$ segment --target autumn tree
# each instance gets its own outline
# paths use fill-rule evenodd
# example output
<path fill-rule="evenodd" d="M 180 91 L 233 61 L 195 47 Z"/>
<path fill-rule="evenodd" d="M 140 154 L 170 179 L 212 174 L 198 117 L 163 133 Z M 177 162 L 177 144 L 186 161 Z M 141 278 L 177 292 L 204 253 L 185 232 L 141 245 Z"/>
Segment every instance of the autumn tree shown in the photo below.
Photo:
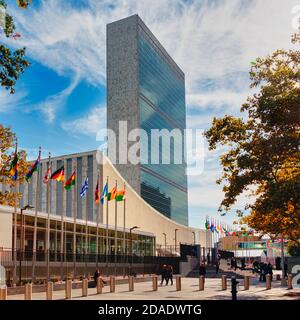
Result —
<path fill-rule="evenodd" d="M 282 235 L 297 243 L 300 238 L 300 50 L 279 50 L 263 58 L 258 58 L 250 70 L 251 88 L 257 88 L 259 92 L 248 98 L 240 112 L 246 116 L 238 118 L 228 115 L 222 118 L 214 118 L 211 128 L 205 132 L 211 150 L 215 149 L 220 145 L 227 146 L 227 151 L 219 158 L 223 169 L 223 176 L 216 182 L 223 185 L 224 198 L 220 205 L 219 211 L 229 211 L 240 195 L 245 191 L 251 189 L 256 200 L 253 204 L 249 203 L 245 206 L 245 210 L 249 210 L 250 214 L 243 217 L 242 221 L 255 230 L 275 236 Z M 300 44 L 300 31 L 292 39 L 296 46 Z"/>
<path fill-rule="evenodd" d="M 16 181 L 13 180 L 10 175 L 10 166 L 14 157 L 15 146 L 16 142 L 16 135 L 12 132 L 10 128 L 6 128 L 0 124 L 0 184 L 4 185 L 4 188 L 0 189 L 0 205 L 6 205 L 15 206 L 15 199 L 14 186 L 16 185 Z M 28 169 L 28 165 L 26 161 L 26 151 L 22 150 L 18 152 L 18 180 L 17 180 L 20 184 L 24 182 L 26 173 Z M 18 200 L 20 197 L 20 193 L 18 193 Z"/>
<path fill-rule="evenodd" d="M 7 13 L 7 5 L 4 0 L 0 0 L 0 12 L 2 23 L 0 26 L 0 85 L 4 87 L 8 90 L 13 94 L 15 91 L 15 86 L 20 74 L 24 73 L 26 67 L 28 67 L 30 63 L 25 59 L 25 55 L 26 49 L 22 48 L 15 50 L 13 50 L 7 46 L 1 43 L 1 37 L 15 37 L 19 34 L 15 34 L 15 27 L 14 22 L 12 16 Z M 1 32 L 2 28 L 3 32 Z"/>

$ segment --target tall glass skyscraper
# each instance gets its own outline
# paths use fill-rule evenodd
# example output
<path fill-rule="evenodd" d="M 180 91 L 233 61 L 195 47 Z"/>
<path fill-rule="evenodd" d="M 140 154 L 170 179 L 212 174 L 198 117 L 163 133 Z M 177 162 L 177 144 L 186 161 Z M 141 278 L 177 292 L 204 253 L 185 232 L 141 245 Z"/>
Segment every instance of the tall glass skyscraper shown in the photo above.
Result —
<path fill-rule="evenodd" d="M 108 128 L 114 131 L 117 137 L 116 167 L 132 187 L 153 207 L 166 216 L 184 225 L 188 225 L 188 215 L 187 182 L 183 135 L 179 138 L 171 137 L 169 149 L 162 143 L 163 139 L 159 139 L 159 149 L 154 149 L 154 142 L 151 138 L 151 129 L 161 130 L 166 129 L 170 132 L 174 129 L 182 133 L 186 127 L 185 84 L 185 75 L 137 14 L 135 15 L 112 23 L 107 26 L 107 122 Z M 140 139 L 140 157 L 142 162 L 138 164 L 122 163 L 125 154 L 135 142 L 131 142 L 124 146 L 122 142 L 124 138 L 119 132 L 119 121 L 127 121 L 128 132 L 133 129 L 144 129 L 148 134 L 148 140 Z M 162 160 L 168 153 L 171 160 L 169 164 L 162 164 Z M 159 158 L 159 163 L 154 163 L 151 154 Z M 173 160 L 179 155 L 182 161 L 178 164 Z M 112 145 L 108 142 L 108 154 Z"/>

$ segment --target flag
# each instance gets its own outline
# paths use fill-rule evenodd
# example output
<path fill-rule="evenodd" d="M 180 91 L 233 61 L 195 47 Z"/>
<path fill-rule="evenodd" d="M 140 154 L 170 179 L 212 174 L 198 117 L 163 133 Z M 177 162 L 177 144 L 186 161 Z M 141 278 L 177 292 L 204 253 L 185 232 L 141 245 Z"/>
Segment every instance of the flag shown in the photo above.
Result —
<path fill-rule="evenodd" d="M 206 218 L 205 227 L 208 231 L 210 228 L 209 220 L 210 219 Z"/>
<path fill-rule="evenodd" d="M 27 182 L 30 180 L 34 172 L 38 171 L 40 163 L 40 153 L 37 159 L 34 163 L 30 170 L 27 173 L 25 178 Z"/>
<path fill-rule="evenodd" d="M 49 163 L 48 166 L 46 174 L 43 179 L 43 183 L 45 183 L 45 184 L 49 182 L 51 174 L 51 168 Z"/>
<path fill-rule="evenodd" d="M 80 192 L 80 196 L 83 197 L 86 193 L 88 189 L 88 177 L 87 177 L 82 187 Z"/>
<path fill-rule="evenodd" d="M 215 227 L 213 222 L 212 220 L 210 227 L 211 232 L 214 232 L 215 231 Z"/>
<path fill-rule="evenodd" d="M 66 190 L 70 190 L 73 185 L 74 187 L 76 179 L 76 175 L 75 170 L 68 180 L 64 183 L 64 187 Z"/>
<path fill-rule="evenodd" d="M 114 187 L 107 195 L 107 199 L 108 201 L 116 199 L 116 187 Z"/>
<path fill-rule="evenodd" d="M 50 179 L 57 180 L 55 181 L 63 182 L 64 180 L 64 166 L 62 166 L 62 167 L 55 171 L 50 177 Z"/>
<path fill-rule="evenodd" d="M 101 202 L 102 206 L 104 204 L 104 200 L 105 196 L 108 196 L 108 183 L 106 183 L 102 192 L 101 197 Z"/>
<path fill-rule="evenodd" d="M 100 200 L 99 187 L 99 176 L 97 182 L 97 183 L 95 191 L 95 204 L 98 205 L 99 205 Z"/>
<path fill-rule="evenodd" d="M 117 191 L 116 194 L 116 201 L 123 201 L 125 198 L 125 190 L 120 190 L 122 191 Z"/>
<path fill-rule="evenodd" d="M 12 180 L 17 180 L 18 174 L 18 160 L 17 147 L 16 145 L 15 153 L 14 157 L 10 166 L 10 174 L 12 178 Z"/>

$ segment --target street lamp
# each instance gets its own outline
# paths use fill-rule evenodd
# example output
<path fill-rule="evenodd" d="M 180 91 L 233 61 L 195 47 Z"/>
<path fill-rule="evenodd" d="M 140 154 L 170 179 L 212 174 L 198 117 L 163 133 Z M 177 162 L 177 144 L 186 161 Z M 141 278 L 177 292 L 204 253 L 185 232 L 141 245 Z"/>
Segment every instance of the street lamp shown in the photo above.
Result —
<path fill-rule="evenodd" d="M 20 251 L 19 268 L 19 283 L 20 287 L 21 285 L 22 270 L 21 272 L 22 265 L 22 261 L 24 258 L 24 242 L 25 242 L 23 238 L 24 238 L 24 220 L 23 211 L 29 209 L 33 209 L 34 207 L 30 205 L 27 205 L 22 208 L 21 209 L 21 220 L 20 245 Z"/>
<path fill-rule="evenodd" d="M 130 230 L 130 243 L 131 251 L 130 249 L 131 253 L 131 259 L 130 272 L 130 276 L 132 273 L 132 269 L 133 259 L 133 255 L 132 240 L 132 232 L 134 229 L 138 229 L 139 227 L 137 226 L 133 226 L 135 227 L 131 227 Z"/>
<path fill-rule="evenodd" d="M 177 233 L 179 229 L 175 229 L 175 253 L 176 255 L 177 241 Z"/>
<path fill-rule="evenodd" d="M 161 233 L 164 235 L 164 239 L 165 251 L 165 256 L 166 256 L 167 242 L 166 237 L 166 233 Z"/>

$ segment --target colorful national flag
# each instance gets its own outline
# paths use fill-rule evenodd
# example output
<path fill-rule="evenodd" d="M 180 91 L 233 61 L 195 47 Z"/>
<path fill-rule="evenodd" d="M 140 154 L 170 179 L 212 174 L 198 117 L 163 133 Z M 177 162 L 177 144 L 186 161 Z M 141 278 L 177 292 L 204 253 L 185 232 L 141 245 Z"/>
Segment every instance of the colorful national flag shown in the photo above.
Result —
<path fill-rule="evenodd" d="M 98 179 L 95 191 L 95 204 L 98 205 L 99 205 L 100 201 L 100 197 L 99 186 L 99 176 Z"/>
<path fill-rule="evenodd" d="M 116 187 L 114 187 L 107 195 L 107 200 L 110 201 L 116 199 Z"/>
<path fill-rule="evenodd" d="M 43 179 L 43 183 L 48 183 L 50 179 L 51 175 L 51 168 L 49 163 L 48 166 L 47 171 Z"/>
<path fill-rule="evenodd" d="M 63 182 L 64 180 L 64 166 L 62 166 L 62 167 L 55 171 L 50 177 L 50 179 L 51 179 L 55 180 L 59 182 Z"/>
<path fill-rule="evenodd" d="M 88 177 L 87 177 L 81 189 L 80 194 L 81 197 L 85 196 L 86 193 L 88 189 Z"/>
<path fill-rule="evenodd" d="M 38 157 L 31 168 L 27 173 L 25 178 L 27 182 L 30 180 L 34 172 L 38 171 L 40 164 L 40 153 Z"/>
<path fill-rule="evenodd" d="M 66 190 L 70 190 L 73 185 L 74 187 L 76 180 L 76 175 L 75 170 L 68 180 L 64 183 L 64 187 Z"/>
<path fill-rule="evenodd" d="M 10 166 L 10 174 L 13 180 L 17 180 L 18 174 L 18 161 L 17 146 L 15 152 L 14 157 Z"/>
<path fill-rule="evenodd" d="M 116 194 L 116 201 L 123 201 L 125 198 L 125 190 L 120 190 L 122 191 L 117 191 Z"/>
<path fill-rule="evenodd" d="M 104 204 L 104 200 L 105 196 L 108 196 L 108 183 L 106 183 L 103 189 L 101 196 L 101 202 L 102 206 Z"/>
<path fill-rule="evenodd" d="M 205 225 L 206 230 L 209 230 L 210 228 L 209 220 L 210 219 L 206 218 Z"/>

